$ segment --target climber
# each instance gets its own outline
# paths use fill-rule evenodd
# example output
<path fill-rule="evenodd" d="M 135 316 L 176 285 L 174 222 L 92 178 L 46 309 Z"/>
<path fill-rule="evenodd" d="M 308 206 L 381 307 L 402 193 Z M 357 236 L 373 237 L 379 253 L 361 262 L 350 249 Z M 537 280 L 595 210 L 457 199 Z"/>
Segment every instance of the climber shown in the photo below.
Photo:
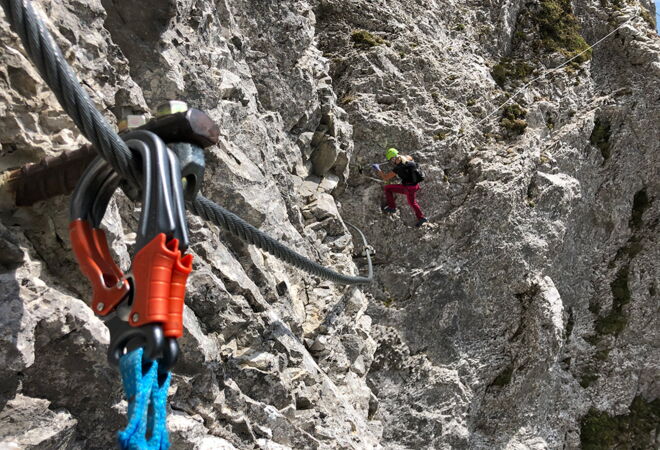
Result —
<path fill-rule="evenodd" d="M 401 184 L 389 184 L 384 186 L 387 204 L 382 210 L 386 213 L 394 213 L 396 209 L 394 194 L 405 194 L 409 205 L 411 206 L 417 218 L 416 227 L 421 227 L 423 224 L 428 222 L 416 200 L 416 195 L 420 188 L 418 183 L 423 180 L 423 175 L 411 156 L 400 155 L 397 149 L 393 148 L 388 148 L 385 155 L 388 161 L 392 161 L 394 165 L 392 171 L 385 173 L 381 170 L 379 164 L 372 164 L 372 167 L 377 173 L 382 180 L 387 181 L 397 176 L 401 179 Z"/>

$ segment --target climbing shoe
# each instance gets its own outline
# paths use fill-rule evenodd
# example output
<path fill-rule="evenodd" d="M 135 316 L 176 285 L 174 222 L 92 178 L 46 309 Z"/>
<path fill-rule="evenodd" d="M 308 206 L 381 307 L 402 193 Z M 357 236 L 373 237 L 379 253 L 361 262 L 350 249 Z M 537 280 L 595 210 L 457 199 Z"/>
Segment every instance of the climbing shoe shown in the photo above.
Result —
<path fill-rule="evenodd" d="M 392 208 L 388 206 L 386 206 L 382 208 L 382 211 L 385 213 L 394 213 L 396 212 L 396 208 Z"/>
<path fill-rule="evenodd" d="M 424 217 L 421 217 L 417 222 L 415 226 L 417 227 L 421 227 L 424 224 L 428 222 L 428 219 Z"/>

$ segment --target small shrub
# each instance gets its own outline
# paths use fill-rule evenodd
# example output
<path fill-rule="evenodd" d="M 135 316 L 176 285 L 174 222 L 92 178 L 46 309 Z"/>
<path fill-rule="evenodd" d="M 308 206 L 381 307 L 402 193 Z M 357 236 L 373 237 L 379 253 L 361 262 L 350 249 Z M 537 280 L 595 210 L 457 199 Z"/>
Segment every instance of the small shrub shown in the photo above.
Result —
<path fill-rule="evenodd" d="M 600 3 L 602 7 L 610 7 L 615 10 L 618 11 L 622 9 L 625 5 L 625 0 L 600 0 Z"/>
<path fill-rule="evenodd" d="M 626 415 L 611 416 L 604 412 L 591 408 L 581 421 L 580 438 L 582 450 L 594 450 L 619 448 L 634 449 L 645 449 L 655 448 L 657 425 L 660 421 L 660 399 L 648 401 L 638 395 L 633 400 L 629 408 L 630 412 Z"/>
<path fill-rule="evenodd" d="M 458 23 L 454 29 L 456 31 L 464 31 L 466 27 L 465 24 L 460 23 L 459 25 Z"/>
<path fill-rule="evenodd" d="M 647 22 L 651 29 L 655 30 L 656 28 L 656 21 L 654 17 L 648 10 L 643 7 L 641 7 L 641 11 L 640 13 L 643 20 Z"/>
<path fill-rule="evenodd" d="M 503 59 L 491 69 L 491 75 L 498 86 L 503 87 L 508 80 L 523 80 L 533 73 L 534 67 L 531 65 L 521 61 L 514 61 L 507 59 Z"/>
<path fill-rule="evenodd" d="M 354 30 L 351 35 L 351 39 L 355 46 L 359 48 L 369 48 L 383 44 L 386 42 L 384 39 L 365 30 Z"/>
<path fill-rule="evenodd" d="M 524 119 L 526 118 L 527 111 L 517 104 L 508 104 L 503 110 L 502 117 L 499 122 L 501 126 L 510 132 L 515 135 L 519 135 L 523 134 L 528 125 Z"/>
<path fill-rule="evenodd" d="M 581 63 L 588 61 L 591 57 L 592 51 L 584 39 L 580 34 L 580 28 L 576 18 L 572 13 L 570 0 L 541 0 L 540 8 L 535 18 L 541 37 L 541 46 L 549 51 L 555 52 L 560 52 L 568 57 L 573 57 L 584 51 L 586 51 L 574 61 Z"/>
<path fill-rule="evenodd" d="M 346 95 L 340 99 L 340 103 L 341 105 L 345 105 L 349 104 L 357 99 L 357 97 L 353 95 Z"/>

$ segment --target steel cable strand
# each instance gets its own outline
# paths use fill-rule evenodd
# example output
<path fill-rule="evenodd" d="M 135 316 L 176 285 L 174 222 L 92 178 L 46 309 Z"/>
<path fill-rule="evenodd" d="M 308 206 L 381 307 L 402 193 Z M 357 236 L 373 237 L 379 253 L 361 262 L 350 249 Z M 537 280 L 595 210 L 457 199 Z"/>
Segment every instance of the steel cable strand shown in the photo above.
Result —
<path fill-rule="evenodd" d="M 229 211 L 199 194 L 194 201 L 188 203 L 189 209 L 195 214 L 223 228 L 244 241 L 257 247 L 290 264 L 311 274 L 343 284 L 367 284 L 373 281 L 372 264 L 368 250 L 367 252 L 369 271 L 368 277 L 352 276 L 339 273 L 327 268 L 292 250 L 264 233 Z M 358 230 L 362 237 L 366 246 L 366 241 L 362 233 Z"/>
<path fill-rule="evenodd" d="M 105 160 L 109 162 L 115 171 L 135 186 L 139 186 L 140 172 L 135 158 L 125 143 L 107 123 L 104 118 L 94 105 L 63 56 L 59 48 L 28 0 L 0 0 L 14 31 L 19 35 L 28 54 L 68 115 L 72 118 L 75 124 Z M 235 215 L 209 200 L 200 196 L 194 203 L 193 212 L 228 230 L 233 234 L 246 241 L 301 269 L 323 278 L 345 284 L 364 284 L 372 281 L 370 258 L 368 278 L 343 275 L 326 268 L 293 251 L 250 225 Z"/>
<path fill-rule="evenodd" d="M 26 51 L 66 112 L 93 146 L 112 167 L 132 184 L 138 185 L 139 173 L 132 154 L 124 142 L 110 127 L 103 116 L 95 107 L 63 56 L 59 48 L 28 0 L 2 0 L 2 5 L 15 32 L 19 35 Z"/>

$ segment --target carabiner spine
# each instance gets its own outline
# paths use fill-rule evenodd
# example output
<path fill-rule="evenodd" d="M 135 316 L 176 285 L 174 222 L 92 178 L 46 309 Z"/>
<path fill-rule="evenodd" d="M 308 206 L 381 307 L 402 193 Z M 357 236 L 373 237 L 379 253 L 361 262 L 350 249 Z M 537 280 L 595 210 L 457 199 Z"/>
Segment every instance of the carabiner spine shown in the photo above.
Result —
<path fill-rule="evenodd" d="M 173 267 L 170 289 L 168 320 L 164 325 L 164 333 L 166 337 L 178 338 L 183 336 L 183 311 L 187 278 L 192 271 L 193 255 L 189 254 L 178 258 Z"/>

